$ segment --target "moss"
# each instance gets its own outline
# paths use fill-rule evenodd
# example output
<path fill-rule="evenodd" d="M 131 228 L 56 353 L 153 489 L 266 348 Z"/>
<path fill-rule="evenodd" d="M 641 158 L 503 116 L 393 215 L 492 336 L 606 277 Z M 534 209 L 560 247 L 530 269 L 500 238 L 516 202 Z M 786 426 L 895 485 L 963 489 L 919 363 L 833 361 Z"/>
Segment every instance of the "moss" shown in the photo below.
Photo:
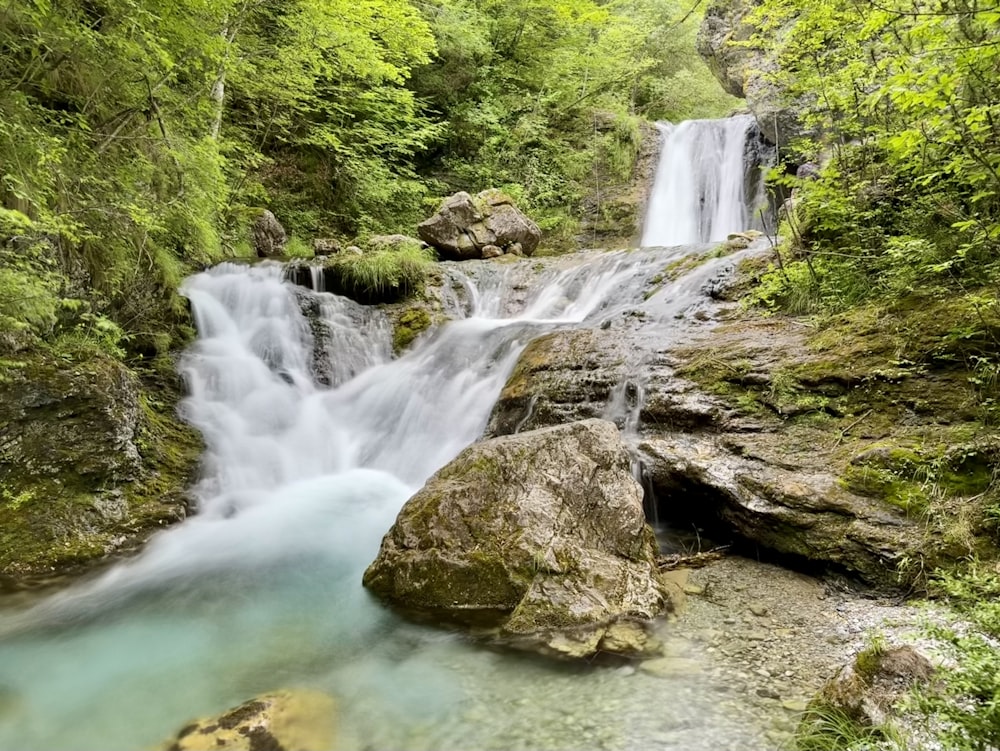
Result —
<path fill-rule="evenodd" d="M 393 340 L 393 348 L 396 353 L 403 351 L 412 343 L 414 339 L 433 325 L 430 313 L 424 308 L 412 308 L 401 313 L 395 321 Z"/>
<path fill-rule="evenodd" d="M 394 246 L 380 246 L 361 255 L 339 254 L 331 257 L 324 263 L 324 281 L 328 291 L 346 296 L 364 304 L 391 303 L 423 294 L 434 266 L 433 251 L 424 250 L 418 244 Z"/>

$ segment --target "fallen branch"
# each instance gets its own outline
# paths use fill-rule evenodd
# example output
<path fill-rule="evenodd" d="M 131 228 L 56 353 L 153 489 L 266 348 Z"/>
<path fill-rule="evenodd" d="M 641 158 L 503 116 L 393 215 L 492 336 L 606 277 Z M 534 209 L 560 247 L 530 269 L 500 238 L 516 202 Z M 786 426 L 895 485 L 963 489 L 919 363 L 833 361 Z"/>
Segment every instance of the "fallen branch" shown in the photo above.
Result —
<path fill-rule="evenodd" d="M 690 554 L 674 554 L 657 557 L 657 568 L 662 571 L 671 570 L 679 568 L 699 568 L 724 558 L 729 546 L 721 546 L 705 552 Z"/>

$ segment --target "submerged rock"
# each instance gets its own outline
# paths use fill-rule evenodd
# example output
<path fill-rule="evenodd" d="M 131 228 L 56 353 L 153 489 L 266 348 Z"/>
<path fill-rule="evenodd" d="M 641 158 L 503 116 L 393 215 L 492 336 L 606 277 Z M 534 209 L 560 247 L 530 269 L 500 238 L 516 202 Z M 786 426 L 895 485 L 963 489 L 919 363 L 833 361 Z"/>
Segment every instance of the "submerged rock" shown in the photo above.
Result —
<path fill-rule="evenodd" d="M 585 421 L 482 441 L 470 447 L 436 474 L 403 508 L 364 577 L 364 585 L 381 598 L 403 610 L 442 621 L 496 629 L 501 641 L 564 656 L 588 656 L 598 652 L 631 653 L 652 650 L 642 628 L 624 624 L 640 624 L 664 612 L 669 603 L 655 564 L 656 544 L 643 515 L 641 486 L 631 477 L 629 456 L 613 423 L 600 420 Z"/>
<path fill-rule="evenodd" d="M 217 716 L 192 723 L 181 730 L 174 741 L 165 747 L 165 751 L 324 751 L 335 749 L 336 731 L 336 703 L 333 698 L 320 692 L 308 690 L 285 690 L 257 697 Z"/>

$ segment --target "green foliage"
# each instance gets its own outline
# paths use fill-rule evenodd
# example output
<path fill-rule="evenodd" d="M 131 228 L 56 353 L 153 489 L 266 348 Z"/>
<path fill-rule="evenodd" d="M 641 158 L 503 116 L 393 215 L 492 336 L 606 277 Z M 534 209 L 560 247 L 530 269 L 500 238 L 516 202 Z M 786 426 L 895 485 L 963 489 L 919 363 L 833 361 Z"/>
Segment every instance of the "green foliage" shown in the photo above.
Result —
<path fill-rule="evenodd" d="M 842 310 L 866 298 L 901 298 L 915 294 L 950 295 L 1000 282 L 1000 47 L 990 41 L 1000 33 L 1000 13 L 995 2 L 928 0 L 871 5 L 841 0 L 821 4 L 807 0 L 764 0 L 749 19 L 759 31 L 748 43 L 769 50 L 782 64 L 774 74 L 776 82 L 806 106 L 803 123 L 822 135 L 824 143 L 802 142 L 792 146 L 801 157 L 827 162 L 818 180 L 790 180 L 795 189 L 795 207 L 789 214 L 784 233 L 791 238 L 782 275 L 768 277 L 761 301 L 804 309 Z"/>
<path fill-rule="evenodd" d="M 395 322 L 393 340 L 393 350 L 398 353 L 404 350 L 422 333 L 432 325 L 432 319 L 430 314 L 425 308 L 413 308 L 403 312 Z"/>
<path fill-rule="evenodd" d="M 682 104 L 670 100 L 694 81 L 706 115 L 730 107 L 720 87 L 695 52 L 693 41 L 701 15 L 676 0 L 616 0 L 607 4 L 593 0 L 485 0 L 427 0 L 420 5 L 438 40 L 438 53 L 433 62 L 414 71 L 413 88 L 448 125 L 428 172 L 444 181 L 447 190 L 459 188 L 475 193 L 484 188 L 502 186 L 517 193 L 519 206 L 533 216 L 547 236 L 547 244 L 568 245 L 578 226 L 585 198 L 593 196 L 599 205 L 607 188 L 631 177 L 639 141 L 638 114 L 653 118 L 690 116 L 698 109 L 693 100 Z"/>
<path fill-rule="evenodd" d="M 288 258 L 312 258 L 314 254 L 312 247 L 301 238 L 294 235 L 288 239 L 284 249 L 284 256 Z"/>
<path fill-rule="evenodd" d="M 333 257 L 325 266 L 327 290 L 342 294 L 364 303 L 392 302 L 422 291 L 426 283 L 427 276 L 435 260 L 433 251 L 422 249 L 418 243 L 397 246 L 383 246 L 360 255 L 344 254 Z"/>
<path fill-rule="evenodd" d="M 796 730 L 793 748 L 797 751 L 847 751 L 869 749 L 876 747 L 883 747 L 884 743 L 898 740 L 898 734 L 889 726 L 874 726 L 863 724 L 839 707 L 820 702 L 813 702 L 808 707 Z"/>
<path fill-rule="evenodd" d="M 1000 653 L 997 649 L 997 640 L 1000 636 L 1000 569 L 980 562 L 973 562 L 964 572 L 939 576 L 936 583 L 950 604 L 973 624 L 975 630 L 935 629 L 935 635 L 952 645 L 957 659 L 955 665 L 942 667 L 940 680 L 936 689 L 923 691 L 917 696 L 916 706 L 940 728 L 944 747 L 958 751 L 987 751 L 1000 745 Z"/>

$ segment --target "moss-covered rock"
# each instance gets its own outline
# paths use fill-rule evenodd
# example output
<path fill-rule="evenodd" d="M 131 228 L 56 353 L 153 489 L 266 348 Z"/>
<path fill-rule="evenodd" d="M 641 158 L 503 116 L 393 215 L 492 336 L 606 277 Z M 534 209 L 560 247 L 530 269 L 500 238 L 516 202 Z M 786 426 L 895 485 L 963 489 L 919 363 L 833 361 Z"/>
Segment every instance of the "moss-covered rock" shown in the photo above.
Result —
<path fill-rule="evenodd" d="M 375 594 L 408 613 L 447 622 L 498 629 L 504 642 L 562 655 L 579 656 L 643 645 L 640 639 L 622 639 L 622 628 L 608 634 L 608 627 L 618 622 L 644 622 L 660 614 L 669 604 L 655 565 L 656 546 L 643 514 L 641 489 L 631 475 L 629 457 L 613 423 L 597 420 L 586 421 L 487 440 L 473 445 L 438 473 L 406 505 L 384 539 L 378 557 L 365 573 L 364 584 Z"/>
<path fill-rule="evenodd" d="M 411 343 L 422 333 L 431 327 L 433 321 L 431 313 L 425 306 L 414 306 L 401 311 L 394 319 L 393 340 L 393 351 L 399 353 L 408 348 Z"/>
<path fill-rule="evenodd" d="M 578 329 L 548 333 L 532 340 L 521 356 L 494 407 L 487 430 L 488 435 L 505 435 L 525 430 L 601 416 L 616 384 L 624 377 L 624 357 L 619 347 L 620 341 L 614 334 L 594 329 Z"/>
<path fill-rule="evenodd" d="M 0 385 L 0 577 L 12 584 L 67 571 L 143 540 L 150 531 L 184 516 L 186 505 L 185 491 L 200 453 L 200 439 L 172 415 L 177 393 L 164 383 L 154 399 L 134 372 L 110 357 L 96 355 L 82 362 L 68 362 L 35 352 L 5 370 Z"/>

